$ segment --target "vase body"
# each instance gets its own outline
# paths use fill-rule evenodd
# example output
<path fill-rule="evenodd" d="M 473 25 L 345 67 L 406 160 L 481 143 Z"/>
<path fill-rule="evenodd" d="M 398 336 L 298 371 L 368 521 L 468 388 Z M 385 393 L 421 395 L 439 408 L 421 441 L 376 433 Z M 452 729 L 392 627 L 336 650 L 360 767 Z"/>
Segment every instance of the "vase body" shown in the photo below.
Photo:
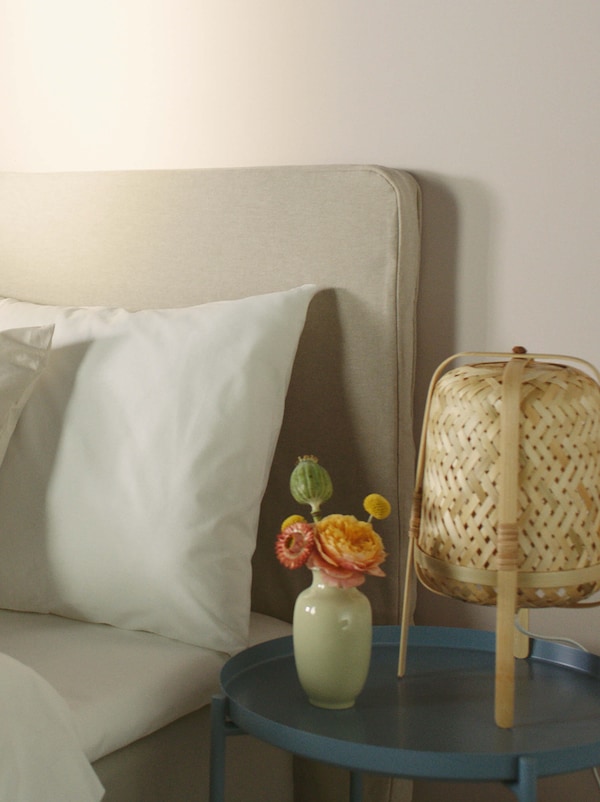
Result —
<path fill-rule="evenodd" d="M 293 627 L 294 656 L 299 680 L 311 703 L 315 706 L 332 709 L 341 709 L 352 707 L 366 680 L 370 662 L 372 643 L 372 615 L 370 601 L 357 587 L 347 588 L 337 587 L 324 583 L 320 570 L 313 570 L 313 583 L 298 595 L 294 608 Z"/>

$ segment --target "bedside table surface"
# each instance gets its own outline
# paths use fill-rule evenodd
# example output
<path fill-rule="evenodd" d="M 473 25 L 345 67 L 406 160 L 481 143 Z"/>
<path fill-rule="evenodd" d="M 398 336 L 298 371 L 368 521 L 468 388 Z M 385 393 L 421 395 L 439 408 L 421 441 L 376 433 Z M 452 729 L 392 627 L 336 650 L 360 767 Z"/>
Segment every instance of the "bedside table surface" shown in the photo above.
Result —
<path fill-rule="evenodd" d="M 291 636 L 255 646 L 231 658 L 220 673 L 231 720 L 243 730 L 287 750 L 359 771 L 370 771 L 399 776 L 444 779 L 517 781 L 519 758 L 534 758 L 537 776 L 569 772 L 600 764 L 600 657 L 567 646 L 533 640 L 530 658 L 516 661 L 515 727 L 505 731 L 494 724 L 494 680 L 495 672 L 494 633 L 454 628 L 412 627 L 409 634 L 407 673 L 401 680 L 397 676 L 399 627 L 375 627 L 371 665 L 367 682 L 353 709 L 337 711 L 319 709 L 310 704 L 300 686 L 295 669 Z"/>

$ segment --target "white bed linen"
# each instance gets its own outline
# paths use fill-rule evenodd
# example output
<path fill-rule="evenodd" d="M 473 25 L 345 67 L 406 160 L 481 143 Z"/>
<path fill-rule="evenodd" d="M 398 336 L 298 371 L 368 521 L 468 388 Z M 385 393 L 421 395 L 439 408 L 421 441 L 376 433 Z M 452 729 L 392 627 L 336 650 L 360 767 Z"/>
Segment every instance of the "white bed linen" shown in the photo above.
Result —
<path fill-rule="evenodd" d="M 69 707 L 52 686 L 28 666 L 5 654 L 0 654 L 0 717 L 2 724 L 0 731 L 0 799 L 12 802 L 96 802 L 104 796 L 104 790 L 83 751 Z"/>
<path fill-rule="evenodd" d="M 122 630 L 105 625 L 85 623 L 52 615 L 0 611 L 0 650 L 32 668 L 51 685 L 66 702 L 73 714 L 74 723 L 86 756 L 91 762 L 140 738 L 209 703 L 212 695 L 218 688 L 218 677 L 226 655 L 149 633 Z M 251 643 L 289 634 L 291 630 L 289 624 L 253 612 L 250 627 Z"/>

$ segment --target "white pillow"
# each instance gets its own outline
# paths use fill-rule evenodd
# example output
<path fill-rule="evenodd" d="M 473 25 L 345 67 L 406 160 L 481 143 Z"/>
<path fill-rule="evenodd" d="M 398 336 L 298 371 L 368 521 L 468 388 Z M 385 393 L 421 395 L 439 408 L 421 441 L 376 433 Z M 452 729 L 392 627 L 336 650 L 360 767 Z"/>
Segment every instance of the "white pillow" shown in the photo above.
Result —
<path fill-rule="evenodd" d="M 0 332 L 0 465 L 4 458 L 9 442 L 22 411 L 45 364 L 53 333 L 54 326 L 22 328 Z"/>
<path fill-rule="evenodd" d="M 249 626 L 251 569 L 260 506 L 282 420 L 285 397 L 299 339 L 316 286 L 309 285 L 288 291 L 182 309 L 131 311 L 121 309 L 48 307 L 9 299 L 0 299 L 0 330 L 22 325 L 55 323 L 53 346 L 46 368 L 22 414 L 0 472 L 0 607 L 58 615 L 155 633 L 231 654 L 246 646 Z"/>

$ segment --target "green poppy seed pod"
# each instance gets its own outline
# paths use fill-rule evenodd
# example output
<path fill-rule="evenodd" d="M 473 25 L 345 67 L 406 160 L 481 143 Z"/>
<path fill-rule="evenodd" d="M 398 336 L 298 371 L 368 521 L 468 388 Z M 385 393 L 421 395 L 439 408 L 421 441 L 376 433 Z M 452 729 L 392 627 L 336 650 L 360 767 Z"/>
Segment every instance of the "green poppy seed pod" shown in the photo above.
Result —
<path fill-rule="evenodd" d="M 297 502 L 310 505 L 313 516 L 317 520 L 321 504 L 330 499 L 333 493 L 332 482 L 328 472 L 318 463 L 318 459 L 313 456 L 305 456 L 299 458 L 290 478 L 290 490 L 293 497 Z"/>

